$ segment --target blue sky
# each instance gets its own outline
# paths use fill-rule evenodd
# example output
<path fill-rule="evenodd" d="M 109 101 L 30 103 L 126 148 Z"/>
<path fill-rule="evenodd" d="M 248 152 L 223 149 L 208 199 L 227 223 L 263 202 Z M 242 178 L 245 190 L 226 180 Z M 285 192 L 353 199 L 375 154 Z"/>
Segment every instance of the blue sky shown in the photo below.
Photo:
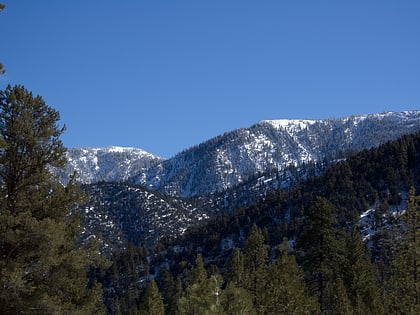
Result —
<path fill-rule="evenodd" d="M 3 0 L 7 9 L 0 14 L 0 59 L 8 72 L 0 78 L 1 90 L 8 84 L 22 84 L 29 90 L 42 96 L 48 105 L 58 110 L 67 129 L 62 139 L 66 147 L 95 147 L 113 145 L 137 147 L 164 157 L 170 157 L 182 150 L 230 130 L 251 125 L 264 119 L 300 118 L 317 119 L 378 112 L 420 109 L 420 1 L 339 1 L 223 0 L 131 1 L 83 0 L 63 1 Z"/>

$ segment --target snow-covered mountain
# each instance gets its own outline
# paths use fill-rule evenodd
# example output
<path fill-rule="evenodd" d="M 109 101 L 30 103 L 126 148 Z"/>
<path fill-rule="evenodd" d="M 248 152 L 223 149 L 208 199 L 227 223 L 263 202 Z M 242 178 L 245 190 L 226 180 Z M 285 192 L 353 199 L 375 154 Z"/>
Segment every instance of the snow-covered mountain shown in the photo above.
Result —
<path fill-rule="evenodd" d="M 151 167 L 163 161 L 163 158 L 156 156 L 141 149 L 112 146 L 103 148 L 76 148 L 67 150 L 67 165 L 63 171 L 59 172 L 61 182 L 66 183 L 69 179 L 69 175 L 76 173 L 78 181 L 84 184 L 95 183 L 101 181 L 118 182 L 127 180 L 130 176 L 144 172 Z"/>
<path fill-rule="evenodd" d="M 109 254 L 112 250 L 124 248 L 129 242 L 139 245 L 153 245 L 163 237 L 174 237 L 179 236 L 189 227 L 209 218 L 211 211 L 196 206 L 184 199 L 175 197 L 166 196 L 156 192 L 148 190 L 143 187 L 130 185 L 126 183 L 114 183 L 102 182 L 83 186 L 84 191 L 90 197 L 89 201 L 78 209 L 82 214 L 83 230 L 81 236 L 82 240 L 88 239 L 94 235 L 100 235 L 101 250 Z"/>
<path fill-rule="evenodd" d="M 322 166 L 311 162 L 325 161 L 324 165 L 330 165 L 333 161 L 366 148 L 375 147 L 387 141 L 396 139 L 403 135 L 420 131 L 420 111 L 388 113 L 321 120 L 266 120 L 249 127 L 228 132 L 181 152 L 171 159 L 165 160 L 139 149 L 114 147 L 91 149 L 73 149 L 68 152 L 68 163 L 66 171 L 62 176 L 76 171 L 80 181 L 90 184 L 83 187 L 90 198 L 89 202 L 81 208 L 85 228 L 82 238 L 86 239 L 94 235 L 101 235 L 102 250 L 122 248 L 129 242 L 139 244 L 153 244 L 163 236 L 179 236 L 186 229 L 222 211 L 227 211 L 253 204 L 274 189 L 296 185 L 302 179 L 322 173 Z M 195 198 L 184 199 L 178 196 Z"/>
<path fill-rule="evenodd" d="M 268 120 L 262 121 L 248 128 L 244 128 L 228 132 L 181 152 L 172 158 L 162 161 L 149 169 L 146 173 L 142 172 L 132 177 L 130 181 L 170 195 L 187 197 L 223 191 L 237 185 L 258 174 L 272 169 L 281 170 L 290 165 L 299 165 L 303 163 L 342 158 L 349 154 L 360 150 L 378 146 L 390 140 L 394 140 L 405 134 L 416 132 L 420 130 L 420 111 L 407 111 L 405 112 L 388 112 L 376 114 L 317 120 Z"/>
<path fill-rule="evenodd" d="M 250 127 L 227 132 L 179 153 L 172 158 L 166 160 L 140 149 L 115 147 L 70 149 L 67 154 L 68 164 L 64 171 L 60 172 L 61 182 L 66 183 L 70 174 L 76 171 L 78 180 L 83 183 L 96 183 L 102 181 L 112 182 L 129 181 L 169 195 L 187 197 L 211 193 L 220 192 L 246 182 L 251 178 L 266 172 L 280 172 L 290 165 L 298 166 L 304 163 L 338 159 L 360 150 L 378 146 L 390 140 L 394 140 L 405 134 L 420 131 L 420 111 L 404 111 L 317 120 L 291 120 L 287 119 L 262 121 Z"/>

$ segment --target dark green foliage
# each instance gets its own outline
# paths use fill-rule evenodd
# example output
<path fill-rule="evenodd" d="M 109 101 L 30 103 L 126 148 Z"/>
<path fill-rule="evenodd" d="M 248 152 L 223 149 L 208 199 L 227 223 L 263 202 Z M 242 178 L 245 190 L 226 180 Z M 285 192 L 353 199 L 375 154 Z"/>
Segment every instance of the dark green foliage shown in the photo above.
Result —
<path fill-rule="evenodd" d="M 47 106 L 40 96 L 35 97 L 22 86 L 8 87 L 0 95 L 0 313 L 5 314 L 29 313 L 34 314 L 62 314 L 66 313 L 81 314 L 92 314 L 104 312 L 100 286 L 89 282 L 87 275 L 88 268 L 100 260 L 95 258 L 94 248 L 78 248 L 76 244 L 78 233 L 78 216 L 71 213 L 75 203 L 82 201 L 80 192 L 72 181 L 67 187 L 61 186 L 49 171 L 50 167 L 62 167 L 65 162 L 64 154 L 65 150 L 59 138 L 64 129 L 58 127 L 59 113 Z"/>
<path fill-rule="evenodd" d="M 254 224 L 251 229 L 250 235 L 245 242 L 244 255 L 244 261 L 245 277 L 244 288 L 249 291 L 253 299 L 254 306 L 259 314 L 262 308 L 264 303 L 263 299 L 264 289 L 267 281 L 266 274 L 268 259 L 268 247 L 265 243 L 265 240 L 260 229 Z"/>
<path fill-rule="evenodd" d="M 140 297 L 146 288 L 145 284 L 140 283 L 139 279 L 148 279 L 150 266 L 147 257 L 149 253 L 147 249 L 143 247 L 135 247 L 133 244 L 129 244 L 128 248 L 124 251 L 120 253 L 114 253 L 113 262 L 110 268 L 104 272 L 103 276 L 98 276 L 99 281 L 104 284 L 105 292 L 104 297 L 109 313 L 113 314 L 119 311 L 124 314 L 128 313 L 137 309 L 140 302 Z"/>
<path fill-rule="evenodd" d="M 353 314 L 384 314 L 384 309 L 382 291 L 378 284 L 378 275 L 375 267 L 371 262 L 370 256 L 361 240 L 360 233 L 355 229 L 353 229 L 346 242 L 346 261 L 344 267 L 342 270 L 344 284 L 347 291 L 348 298 L 352 306 Z"/>
<path fill-rule="evenodd" d="M 244 256 L 242 252 L 239 248 L 235 248 L 228 262 L 228 264 L 226 270 L 226 280 L 230 283 L 234 284 L 237 287 L 245 287 L 246 275 L 244 261 Z"/>
<path fill-rule="evenodd" d="M 337 223 L 334 214 L 334 209 L 333 205 L 323 198 L 319 197 L 313 206 L 304 211 L 304 222 L 302 227 L 302 231 L 298 237 L 297 248 L 300 254 L 304 270 L 306 271 L 311 290 L 314 294 L 318 293 L 318 298 L 322 313 L 330 309 L 333 290 L 332 289 L 335 279 L 340 273 L 340 268 L 344 262 L 344 238 L 343 234 L 337 227 Z"/>
<path fill-rule="evenodd" d="M 280 314 L 377 314 L 414 313 L 417 288 L 410 279 L 417 279 L 412 256 L 414 245 L 407 245 L 407 239 L 414 239 L 408 231 L 419 224 L 409 214 L 402 216 L 403 222 L 389 211 L 405 198 L 404 192 L 412 185 L 420 187 L 420 134 L 405 137 L 381 147 L 362 152 L 330 168 L 321 176 L 311 178 L 286 191 L 280 191 L 267 195 L 262 202 L 227 213 L 220 213 L 217 217 L 190 230 L 181 238 L 163 241 L 148 255 L 151 266 L 159 266 L 160 271 L 157 280 L 164 299 L 166 314 Z M 359 215 L 368 209 L 378 209 L 372 216 L 377 231 L 369 240 L 373 254 L 365 247 L 358 230 Z M 292 249 L 282 242 L 285 236 L 290 236 Z M 136 311 L 140 301 L 135 300 L 131 310 Z M 413 201 L 409 196 L 409 206 L 413 209 Z M 146 288 L 141 286 L 137 289 L 142 292 Z M 389 227 L 392 222 L 395 226 L 392 231 Z M 405 221 L 411 217 L 411 225 Z M 404 202 L 397 209 L 403 209 Z"/>
<path fill-rule="evenodd" d="M 167 309 L 169 313 L 173 313 L 176 309 L 176 305 L 181 295 L 182 291 L 182 285 L 180 279 L 175 280 L 170 272 L 166 267 L 160 270 L 158 282 L 160 283 L 159 288 L 162 293 L 162 297 L 164 304 L 165 308 Z"/>
<path fill-rule="evenodd" d="M 220 314 L 233 315 L 237 315 L 244 314 L 251 315 L 256 314 L 253 304 L 251 294 L 247 290 L 242 287 L 238 287 L 231 283 L 222 291 L 222 297 L 223 313 Z"/>
<path fill-rule="evenodd" d="M 195 267 L 190 271 L 188 285 L 183 296 L 178 300 L 178 310 L 179 314 L 186 314 L 190 315 L 201 314 L 206 315 L 215 314 L 221 314 L 223 307 L 221 301 L 221 287 L 223 283 L 223 278 L 219 275 L 212 275 L 208 278 L 206 269 L 204 267 L 202 256 L 198 254 Z"/>
<path fill-rule="evenodd" d="M 415 190 L 411 188 L 408 198 L 408 210 L 401 216 L 402 224 L 399 231 L 397 239 L 393 245 L 394 251 L 394 255 L 391 262 L 391 275 L 388 287 L 388 295 L 390 299 L 390 313 L 405 314 L 419 314 L 420 312 L 420 234 L 420 196 L 415 196 Z"/>
<path fill-rule="evenodd" d="M 264 290 L 264 308 L 266 314 L 305 314 L 316 313 L 318 306 L 315 299 L 308 295 L 303 272 L 298 266 L 295 257 L 287 253 L 289 249 L 286 241 L 279 247 L 281 248 L 280 257 L 267 268 L 267 281 Z"/>
<path fill-rule="evenodd" d="M 161 295 L 157 286 L 156 282 L 152 279 L 149 284 L 141 300 L 139 311 L 140 314 L 149 315 L 164 315 L 164 306 Z"/>

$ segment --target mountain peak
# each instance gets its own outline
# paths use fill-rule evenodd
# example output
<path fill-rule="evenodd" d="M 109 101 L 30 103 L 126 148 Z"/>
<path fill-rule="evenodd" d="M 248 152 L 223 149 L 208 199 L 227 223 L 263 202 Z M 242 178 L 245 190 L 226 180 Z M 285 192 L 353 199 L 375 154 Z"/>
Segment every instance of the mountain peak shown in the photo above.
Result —
<path fill-rule="evenodd" d="M 67 150 L 67 158 L 68 162 L 66 168 L 60 172 L 60 181 L 65 184 L 69 178 L 69 174 L 76 172 L 78 180 L 82 183 L 87 184 L 103 181 L 109 181 L 116 182 L 125 181 L 134 174 L 140 173 L 164 160 L 163 158 L 152 154 L 142 149 L 137 148 L 114 146 L 99 148 L 75 148 Z"/>
<path fill-rule="evenodd" d="M 170 159 L 163 162 L 150 169 L 146 173 L 132 178 L 134 183 L 140 184 L 167 194 L 187 197 L 221 191 L 239 184 L 260 173 L 269 170 L 281 170 L 290 165 L 299 165 L 303 163 L 313 162 L 344 157 L 348 153 L 377 146 L 406 134 L 420 131 L 420 110 L 411 112 L 374 114 L 315 120 L 303 119 L 290 119 L 264 120 L 248 128 L 243 128 L 232 131 L 204 142 L 199 145 L 186 150 Z"/>
<path fill-rule="evenodd" d="M 169 159 L 164 159 L 140 149 L 116 146 L 101 148 L 90 148 L 72 149 L 68 151 L 68 165 L 64 173 L 71 174 L 76 171 L 81 183 L 93 183 L 101 181 L 130 181 L 167 194 L 187 197 L 221 191 L 247 181 L 251 177 L 269 170 L 281 170 L 290 165 L 298 165 L 309 162 L 315 162 L 328 158 L 342 158 L 346 152 L 352 152 L 377 146 L 406 134 L 420 131 L 420 111 L 406 111 L 404 112 L 384 112 L 379 114 L 357 115 L 346 117 L 314 120 L 306 119 L 290 119 L 264 120 L 248 128 L 243 128 L 227 132 L 183 151 Z"/>
<path fill-rule="evenodd" d="M 288 129 L 298 127 L 302 129 L 306 128 L 309 125 L 316 123 L 316 120 L 298 119 L 279 119 L 277 120 L 264 120 L 260 122 L 262 123 L 266 123 L 270 124 L 277 129 L 283 128 L 284 129 Z"/>

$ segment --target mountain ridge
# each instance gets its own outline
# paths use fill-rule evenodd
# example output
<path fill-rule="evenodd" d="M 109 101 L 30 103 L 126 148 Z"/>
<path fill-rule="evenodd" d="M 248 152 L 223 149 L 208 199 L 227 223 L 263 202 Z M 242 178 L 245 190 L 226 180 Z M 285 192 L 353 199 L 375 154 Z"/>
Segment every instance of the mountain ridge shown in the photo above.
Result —
<path fill-rule="evenodd" d="M 76 172 L 77 180 L 83 184 L 88 184 L 103 181 L 126 181 L 132 174 L 141 172 L 155 164 L 160 162 L 164 159 L 139 148 L 114 146 L 106 147 L 92 147 L 74 148 L 70 149 L 66 152 L 67 164 L 63 170 L 58 171 L 60 180 L 64 184 L 68 182 L 70 175 Z"/>
<path fill-rule="evenodd" d="M 64 171 L 60 171 L 60 180 L 65 183 L 73 172 L 77 172 L 77 177 L 81 183 L 86 184 L 107 181 L 119 182 L 128 181 L 133 184 L 145 186 L 150 189 L 174 196 L 188 197 L 220 192 L 242 183 L 257 174 L 272 170 L 281 171 L 291 165 L 297 166 L 304 163 L 343 158 L 350 153 L 380 145 L 390 140 L 394 140 L 404 134 L 420 131 L 420 111 L 406 111 L 402 112 L 385 112 L 377 114 L 355 115 L 344 117 L 312 120 L 308 119 L 289 119 L 263 120 L 246 128 L 241 128 L 226 132 L 182 151 L 167 160 L 140 149 L 114 146 L 103 148 L 78 148 L 70 149 L 67 154 L 69 161 Z"/>
<path fill-rule="evenodd" d="M 404 112 L 386 112 L 379 114 L 362 115 L 318 120 L 264 120 L 249 127 L 237 129 L 217 136 L 181 152 L 170 159 L 165 160 L 148 170 L 146 174 L 142 174 L 130 178 L 130 182 L 146 186 L 150 188 L 167 194 L 187 197 L 223 191 L 244 181 L 251 176 L 269 169 L 283 169 L 290 165 L 297 165 L 304 163 L 344 157 L 347 153 L 377 146 L 407 133 L 412 133 L 420 130 L 420 111 L 408 111 Z"/>

